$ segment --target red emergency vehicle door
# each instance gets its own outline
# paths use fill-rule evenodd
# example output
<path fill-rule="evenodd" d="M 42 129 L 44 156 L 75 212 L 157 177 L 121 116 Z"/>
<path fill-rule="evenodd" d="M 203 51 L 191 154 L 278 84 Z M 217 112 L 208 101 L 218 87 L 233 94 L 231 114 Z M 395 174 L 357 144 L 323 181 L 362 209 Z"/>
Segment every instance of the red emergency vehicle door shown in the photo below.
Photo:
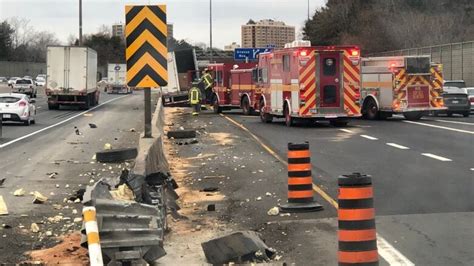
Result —
<path fill-rule="evenodd" d="M 319 86 L 320 98 L 319 102 L 321 108 L 337 108 L 342 107 L 341 92 L 342 85 L 341 64 L 341 54 L 338 52 L 324 52 L 319 54 L 319 62 L 318 62 L 320 74 L 319 77 Z"/>

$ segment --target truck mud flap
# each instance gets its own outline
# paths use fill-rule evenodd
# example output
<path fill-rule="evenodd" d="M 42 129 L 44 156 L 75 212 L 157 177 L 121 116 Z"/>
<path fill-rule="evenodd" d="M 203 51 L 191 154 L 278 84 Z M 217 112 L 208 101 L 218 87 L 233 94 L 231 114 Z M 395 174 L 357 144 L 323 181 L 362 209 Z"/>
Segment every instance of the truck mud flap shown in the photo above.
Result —
<path fill-rule="evenodd" d="M 138 152 L 136 148 L 125 148 L 121 149 L 114 149 L 101 151 L 96 153 L 96 159 L 98 162 L 107 163 L 122 162 L 126 160 L 130 160 L 135 158 L 138 154 Z"/>

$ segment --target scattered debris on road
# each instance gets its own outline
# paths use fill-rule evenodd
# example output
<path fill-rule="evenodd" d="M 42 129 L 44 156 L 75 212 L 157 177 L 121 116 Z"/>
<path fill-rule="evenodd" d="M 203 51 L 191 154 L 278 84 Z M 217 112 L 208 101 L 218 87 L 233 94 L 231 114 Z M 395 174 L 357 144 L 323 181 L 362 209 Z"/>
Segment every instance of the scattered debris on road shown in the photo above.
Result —
<path fill-rule="evenodd" d="M 46 173 L 50 179 L 54 179 L 58 174 L 58 172 L 53 172 L 49 173 Z"/>
<path fill-rule="evenodd" d="M 235 263 L 266 262 L 270 260 L 274 257 L 276 252 L 265 244 L 258 233 L 253 231 L 245 231 L 241 232 L 237 232 L 220 238 L 218 238 L 202 243 L 202 247 L 207 260 L 210 264 L 225 264 L 233 262 Z"/>
<path fill-rule="evenodd" d="M 275 216 L 279 215 L 279 209 L 278 207 L 274 207 L 270 209 L 267 213 L 269 216 Z"/>
<path fill-rule="evenodd" d="M 3 186 L 4 182 L 5 182 L 6 178 L 2 178 L 1 180 L 0 178 L 0 187 Z"/>
<path fill-rule="evenodd" d="M 109 150 L 106 146 L 104 146 L 104 150 L 96 153 L 96 159 L 98 162 L 107 163 L 115 163 L 122 162 L 128 160 L 135 159 L 138 154 L 138 150 L 135 148 L 133 148 L 111 149 L 111 145 Z"/>
<path fill-rule="evenodd" d="M 2 196 L 0 194 L 0 215 L 7 215 L 9 214 L 6 203 L 5 202 Z"/>
<path fill-rule="evenodd" d="M 30 228 L 31 232 L 36 233 L 40 231 L 40 230 L 39 226 L 35 223 L 32 223 Z"/>
<path fill-rule="evenodd" d="M 36 191 L 34 192 L 33 193 L 34 198 L 33 203 L 37 204 L 41 204 L 47 201 L 48 199 L 48 198 L 40 193 L 41 192 Z"/>
<path fill-rule="evenodd" d="M 107 150 L 108 150 L 112 149 L 112 145 L 110 143 L 106 143 L 105 145 L 104 143 L 104 148 L 102 149 Z"/>
<path fill-rule="evenodd" d="M 22 188 L 15 190 L 13 194 L 15 196 L 20 197 L 25 195 L 26 193 L 26 191 Z"/>
<path fill-rule="evenodd" d="M 97 125 L 92 123 L 89 123 L 89 127 L 94 129 L 97 128 Z"/>

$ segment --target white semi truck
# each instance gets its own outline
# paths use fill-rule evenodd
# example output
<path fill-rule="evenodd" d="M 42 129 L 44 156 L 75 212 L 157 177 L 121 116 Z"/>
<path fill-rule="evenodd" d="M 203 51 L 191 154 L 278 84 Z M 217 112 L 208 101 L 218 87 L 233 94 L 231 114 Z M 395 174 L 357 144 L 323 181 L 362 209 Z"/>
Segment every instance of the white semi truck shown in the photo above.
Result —
<path fill-rule="evenodd" d="M 82 109 L 87 109 L 98 104 L 100 92 L 97 87 L 97 52 L 89 48 L 85 47 L 55 46 L 48 46 L 47 51 L 47 67 L 46 90 L 46 94 L 48 98 L 48 107 L 50 110 L 55 109 L 59 109 L 60 105 L 78 105 Z"/>
<path fill-rule="evenodd" d="M 106 91 L 108 94 L 117 93 L 123 93 L 127 94 L 132 92 L 131 88 L 127 86 L 126 77 L 127 72 L 127 68 L 126 64 L 108 64 L 108 74 L 107 78 L 108 82 Z"/>

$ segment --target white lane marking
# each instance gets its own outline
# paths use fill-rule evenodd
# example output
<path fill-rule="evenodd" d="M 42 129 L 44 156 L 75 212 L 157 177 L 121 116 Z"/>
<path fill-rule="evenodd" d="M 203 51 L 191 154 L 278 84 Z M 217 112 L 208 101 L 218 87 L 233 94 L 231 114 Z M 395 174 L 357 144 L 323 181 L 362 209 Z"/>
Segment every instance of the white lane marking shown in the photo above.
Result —
<path fill-rule="evenodd" d="M 394 147 L 399 149 L 406 150 L 411 149 L 408 147 L 404 146 L 394 143 L 386 143 L 386 145 Z"/>
<path fill-rule="evenodd" d="M 474 123 L 463 122 L 457 121 L 441 120 L 434 120 L 434 121 L 447 123 L 458 124 L 465 125 L 469 125 L 474 126 Z"/>
<path fill-rule="evenodd" d="M 379 139 L 371 136 L 365 135 L 360 135 L 361 137 L 371 140 L 377 140 Z"/>
<path fill-rule="evenodd" d="M 443 129 L 451 131 L 453 131 L 461 133 L 472 134 L 474 135 L 474 131 L 463 130 L 459 129 L 452 128 L 441 126 L 434 125 L 423 123 L 411 121 L 404 120 L 403 122 L 408 123 L 415 124 L 423 126 L 431 127 L 436 128 Z"/>
<path fill-rule="evenodd" d="M 104 105 L 109 103 L 123 98 L 128 96 L 129 95 L 125 95 L 120 97 L 109 100 L 90 109 L 86 111 L 77 114 L 64 120 L 57 123 L 41 129 L 21 137 L 17 138 L 13 140 L 0 145 L 0 149 L 1 149 L 17 142 L 25 139 L 45 131 L 58 126 L 76 118 L 92 111 Z"/>
<path fill-rule="evenodd" d="M 452 161 L 451 159 L 443 157 L 429 153 L 422 153 L 422 155 L 428 157 L 438 160 L 446 162 L 451 161 Z"/>
<path fill-rule="evenodd" d="M 347 133 L 354 133 L 356 132 L 346 129 L 340 129 L 340 131 Z"/>
<path fill-rule="evenodd" d="M 381 236 L 377 233 L 377 243 L 378 251 L 379 255 L 383 257 L 385 261 L 391 265 L 398 265 L 411 266 L 416 265 L 412 262 L 396 249 L 386 240 Z"/>

